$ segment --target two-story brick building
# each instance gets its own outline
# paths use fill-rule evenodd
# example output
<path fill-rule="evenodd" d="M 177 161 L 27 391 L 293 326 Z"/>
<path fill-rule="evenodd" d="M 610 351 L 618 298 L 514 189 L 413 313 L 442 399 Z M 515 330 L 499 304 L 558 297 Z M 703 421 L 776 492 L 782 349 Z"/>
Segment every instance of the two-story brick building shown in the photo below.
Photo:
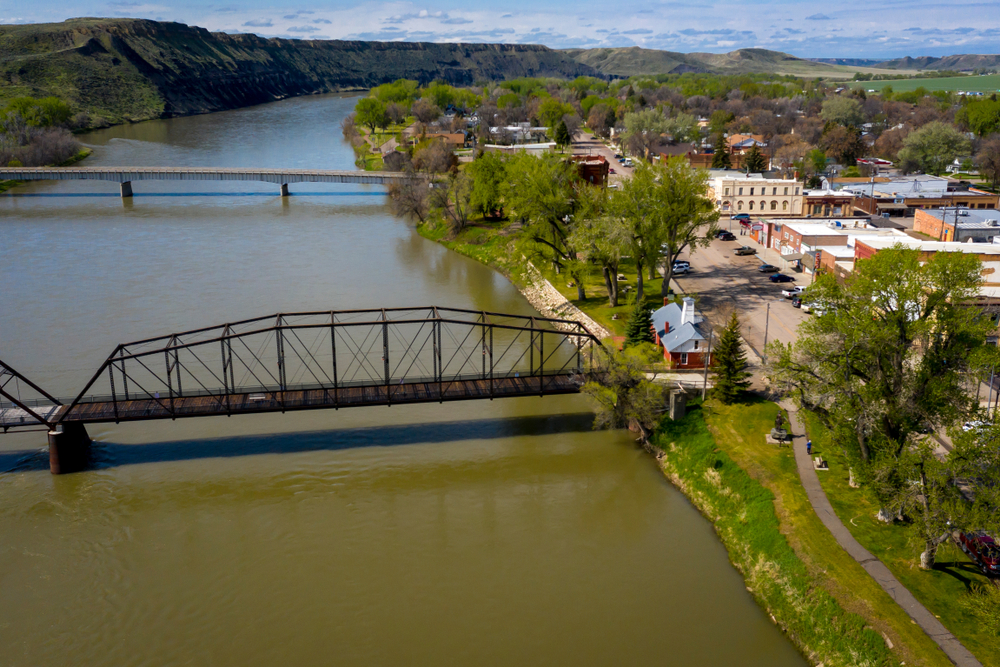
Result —
<path fill-rule="evenodd" d="M 996 209 L 943 208 L 936 210 L 916 210 L 914 217 L 914 231 L 925 234 L 934 239 L 945 242 L 992 242 L 994 238 L 1000 237 L 1000 212 Z"/>

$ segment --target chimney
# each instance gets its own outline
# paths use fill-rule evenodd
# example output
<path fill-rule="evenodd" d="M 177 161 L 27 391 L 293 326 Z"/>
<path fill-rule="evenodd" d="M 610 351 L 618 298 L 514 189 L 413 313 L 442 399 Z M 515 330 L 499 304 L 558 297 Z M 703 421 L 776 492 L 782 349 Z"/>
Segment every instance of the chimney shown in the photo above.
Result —
<path fill-rule="evenodd" d="M 683 304 L 681 321 L 681 325 L 688 324 L 694 324 L 695 320 L 695 303 L 693 297 L 683 297 Z"/>

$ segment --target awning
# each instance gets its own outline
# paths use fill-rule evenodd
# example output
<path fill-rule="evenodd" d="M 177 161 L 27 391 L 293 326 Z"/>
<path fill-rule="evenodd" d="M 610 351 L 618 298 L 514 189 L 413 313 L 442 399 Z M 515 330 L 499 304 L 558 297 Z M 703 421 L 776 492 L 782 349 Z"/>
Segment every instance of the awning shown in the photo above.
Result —
<path fill-rule="evenodd" d="M 802 253 L 792 253 L 785 255 L 781 255 L 781 258 L 788 261 L 799 260 L 805 255 Z"/>

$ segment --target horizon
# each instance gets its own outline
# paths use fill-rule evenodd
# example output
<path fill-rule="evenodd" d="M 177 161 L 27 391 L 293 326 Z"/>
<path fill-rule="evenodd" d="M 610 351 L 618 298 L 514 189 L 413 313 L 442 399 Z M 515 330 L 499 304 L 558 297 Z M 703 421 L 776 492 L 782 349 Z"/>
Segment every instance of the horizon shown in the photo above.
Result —
<path fill-rule="evenodd" d="M 1000 14 L 993 3 L 960 0 L 950 5 L 890 0 L 876 8 L 853 0 L 833 12 L 823 3 L 796 3 L 785 0 L 760 0 L 739 4 L 725 3 L 702 5 L 684 1 L 654 5 L 626 2 L 613 25 L 600 19 L 601 4 L 577 4 L 571 12 L 553 1 L 507 4 L 501 11 L 445 0 L 428 5 L 408 2 L 384 2 L 377 5 L 340 1 L 321 4 L 306 2 L 249 0 L 238 6 L 230 5 L 126 0 L 78 2 L 46 0 L 29 5 L 19 3 L 17 16 L 10 7 L 3 7 L 0 24 L 58 23 L 74 18 L 143 19 L 174 21 L 216 32 L 251 33 L 267 38 L 457 43 L 541 44 L 553 49 L 638 47 L 662 51 L 721 53 L 753 48 L 784 52 L 802 58 L 847 58 L 881 60 L 971 54 L 994 55 L 1000 35 Z M 754 19 L 763 10 L 767 19 L 762 22 Z"/>

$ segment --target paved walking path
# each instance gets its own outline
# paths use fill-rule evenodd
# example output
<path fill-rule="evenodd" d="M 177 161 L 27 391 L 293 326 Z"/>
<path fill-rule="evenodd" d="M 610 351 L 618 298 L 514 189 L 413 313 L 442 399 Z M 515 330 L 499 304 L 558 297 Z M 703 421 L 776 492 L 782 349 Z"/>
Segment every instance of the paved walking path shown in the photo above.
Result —
<path fill-rule="evenodd" d="M 799 475 L 813 509 L 838 542 L 879 584 L 938 645 L 953 663 L 961 667 L 982 667 L 981 663 L 943 625 L 935 616 L 931 613 L 898 581 L 881 561 L 858 543 L 837 516 L 820 484 L 817 471 L 813 467 L 812 459 L 806 452 L 806 432 L 794 406 L 787 401 L 778 404 L 788 412 L 790 421 L 790 432 L 794 434 L 793 447 Z"/>

